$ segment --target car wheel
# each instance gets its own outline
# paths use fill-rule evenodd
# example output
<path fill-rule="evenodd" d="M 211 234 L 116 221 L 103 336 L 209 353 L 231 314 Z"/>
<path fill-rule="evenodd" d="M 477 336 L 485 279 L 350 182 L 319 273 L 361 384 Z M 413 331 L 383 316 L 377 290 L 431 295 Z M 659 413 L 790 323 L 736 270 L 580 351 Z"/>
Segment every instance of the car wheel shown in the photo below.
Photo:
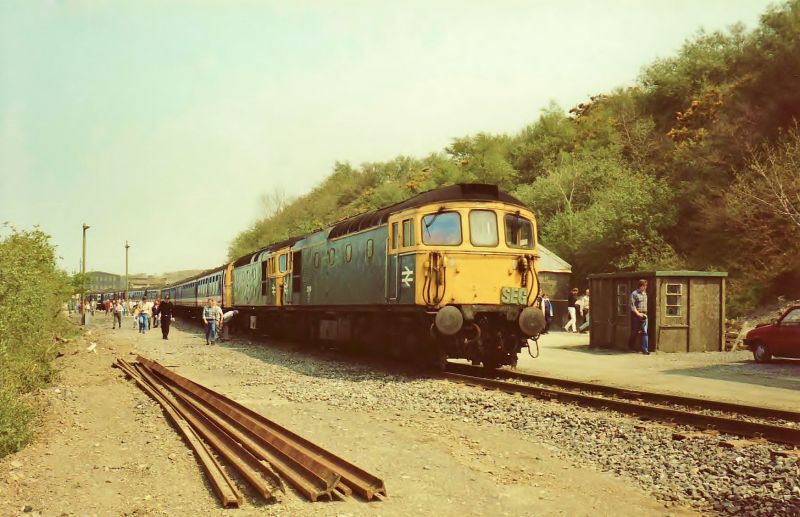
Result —
<path fill-rule="evenodd" d="M 765 344 L 761 343 L 756 343 L 753 353 L 755 361 L 761 363 L 768 362 L 771 360 L 772 356 L 771 352 L 768 349 Z"/>

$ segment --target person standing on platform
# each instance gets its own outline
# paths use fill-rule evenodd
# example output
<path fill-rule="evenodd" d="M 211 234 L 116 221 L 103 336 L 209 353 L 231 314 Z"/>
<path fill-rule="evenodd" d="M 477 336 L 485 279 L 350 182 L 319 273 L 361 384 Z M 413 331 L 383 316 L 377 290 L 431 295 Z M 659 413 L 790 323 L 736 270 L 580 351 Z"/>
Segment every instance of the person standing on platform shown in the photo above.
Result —
<path fill-rule="evenodd" d="M 159 324 L 160 314 L 160 301 L 161 300 L 157 299 L 154 304 L 152 308 L 152 312 L 153 328 L 158 328 Z"/>
<path fill-rule="evenodd" d="M 552 303 L 546 293 L 543 292 L 541 298 L 541 307 L 544 314 L 545 320 L 545 326 L 541 334 L 549 334 L 549 328 L 554 316 Z"/>
<path fill-rule="evenodd" d="M 165 299 L 159 304 L 159 311 L 160 323 L 162 334 L 162 339 L 168 340 L 168 338 L 170 327 L 173 317 L 173 305 L 170 300 L 170 295 L 167 295 Z"/>
<path fill-rule="evenodd" d="M 577 320 L 577 310 L 578 312 L 577 303 L 578 298 L 577 296 L 578 292 L 578 288 L 573 288 L 570 293 L 568 299 L 568 303 L 567 307 L 569 315 L 569 320 L 565 326 L 563 330 L 570 332 L 577 332 L 576 324 Z"/>
<path fill-rule="evenodd" d="M 140 302 L 138 307 L 139 321 L 139 329 L 140 333 L 145 333 L 149 328 L 149 312 L 148 301 L 145 295 Z"/>
<path fill-rule="evenodd" d="M 648 282 L 642 278 L 639 282 L 639 287 L 631 293 L 629 302 L 631 319 L 630 324 L 631 325 L 628 345 L 629 351 L 635 351 L 637 337 L 641 334 L 641 352 L 645 355 L 649 355 L 648 319 L 647 314 L 647 307 L 648 303 L 646 291 Z"/>
<path fill-rule="evenodd" d="M 581 309 L 584 317 L 584 321 L 582 325 L 578 328 L 579 332 L 584 333 L 590 328 L 590 290 L 586 288 L 585 294 L 580 300 Z"/>
<path fill-rule="evenodd" d="M 146 296 L 143 299 L 143 310 L 146 318 L 147 330 L 150 330 L 152 322 L 151 319 L 153 307 L 153 302 L 148 300 Z"/>

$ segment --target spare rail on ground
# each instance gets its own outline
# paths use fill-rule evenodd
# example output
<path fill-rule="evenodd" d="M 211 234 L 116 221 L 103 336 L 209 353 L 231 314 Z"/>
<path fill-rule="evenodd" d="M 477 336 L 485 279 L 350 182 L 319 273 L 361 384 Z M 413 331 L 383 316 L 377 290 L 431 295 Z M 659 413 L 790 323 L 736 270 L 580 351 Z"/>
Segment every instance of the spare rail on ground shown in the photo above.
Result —
<path fill-rule="evenodd" d="M 343 498 L 354 493 L 367 500 L 386 494 L 386 488 L 382 480 L 255 412 L 218 393 L 177 374 L 154 361 L 140 356 L 135 366 L 119 359 L 116 365 L 163 406 L 171 417 L 170 411 L 179 415 L 176 424 L 183 431 L 184 424 L 191 429 L 194 437 L 201 436 L 242 475 L 255 490 L 268 500 L 274 498 L 276 492 L 284 490 L 281 477 L 311 501 L 327 498 Z M 229 505 L 230 496 L 226 496 L 222 505 Z M 221 492 L 212 481 L 216 491 Z M 242 501 L 239 493 L 237 501 Z"/>

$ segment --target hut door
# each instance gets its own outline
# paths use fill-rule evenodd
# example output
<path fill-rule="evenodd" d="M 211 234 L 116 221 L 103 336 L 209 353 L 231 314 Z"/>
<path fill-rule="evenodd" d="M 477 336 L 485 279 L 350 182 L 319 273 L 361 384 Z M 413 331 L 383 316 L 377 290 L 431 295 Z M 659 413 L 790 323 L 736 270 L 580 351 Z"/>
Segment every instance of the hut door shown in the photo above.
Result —
<path fill-rule="evenodd" d="M 630 314 L 629 303 L 630 295 L 632 291 L 630 282 L 626 279 L 619 279 L 614 281 L 614 303 L 612 308 L 613 314 L 613 348 L 627 349 L 630 333 Z"/>

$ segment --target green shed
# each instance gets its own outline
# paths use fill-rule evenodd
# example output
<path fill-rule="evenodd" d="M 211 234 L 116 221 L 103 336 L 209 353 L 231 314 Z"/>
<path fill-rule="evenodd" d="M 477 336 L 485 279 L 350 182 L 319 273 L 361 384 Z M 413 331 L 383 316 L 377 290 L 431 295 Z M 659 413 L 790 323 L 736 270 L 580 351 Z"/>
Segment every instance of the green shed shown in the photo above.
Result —
<path fill-rule="evenodd" d="M 646 271 L 640 272 L 609 273 L 589 275 L 591 295 L 591 312 L 590 345 L 594 347 L 622 349 L 626 350 L 630 333 L 630 318 L 629 301 L 632 291 L 638 287 L 640 279 L 647 280 L 649 345 L 651 351 L 680 352 L 722 351 L 724 346 L 725 288 L 727 272 L 675 271 Z"/>

